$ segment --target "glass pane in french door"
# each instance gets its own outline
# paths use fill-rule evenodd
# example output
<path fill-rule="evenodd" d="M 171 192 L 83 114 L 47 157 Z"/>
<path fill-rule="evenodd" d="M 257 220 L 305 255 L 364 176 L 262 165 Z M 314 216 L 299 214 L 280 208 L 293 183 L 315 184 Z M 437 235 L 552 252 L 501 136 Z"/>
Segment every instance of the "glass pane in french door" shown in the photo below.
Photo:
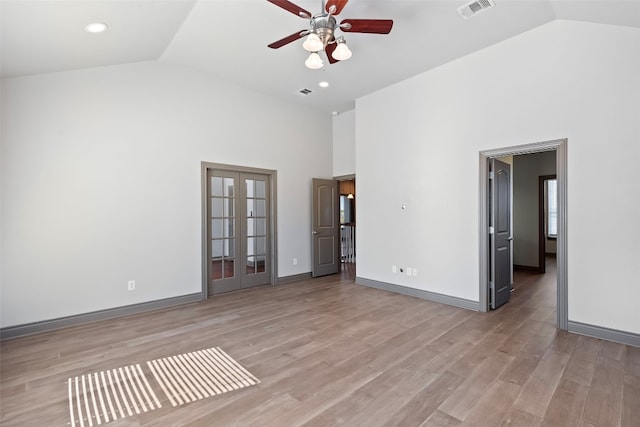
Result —
<path fill-rule="evenodd" d="M 210 210 L 211 216 L 211 248 L 210 248 L 212 267 L 211 272 L 213 280 L 235 277 L 235 201 L 236 195 L 234 178 L 217 176 L 212 176 L 210 184 L 211 200 L 211 206 Z"/>
<path fill-rule="evenodd" d="M 266 243 L 267 237 L 266 201 L 265 180 L 245 178 L 246 198 L 246 253 L 246 262 L 245 269 L 247 275 L 264 273 L 267 260 L 267 247 Z"/>

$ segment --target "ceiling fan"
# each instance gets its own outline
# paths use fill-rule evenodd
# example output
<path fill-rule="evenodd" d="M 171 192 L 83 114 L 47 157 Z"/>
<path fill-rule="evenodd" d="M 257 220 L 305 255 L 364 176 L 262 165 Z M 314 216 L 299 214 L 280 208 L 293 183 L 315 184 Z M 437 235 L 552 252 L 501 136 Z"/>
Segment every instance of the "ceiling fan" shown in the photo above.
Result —
<path fill-rule="evenodd" d="M 381 34 L 389 34 L 393 25 L 393 20 L 383 19 L 344 19 L 338 24 L 335 17 L 340 13 L 348 2 L 348 0 L 321 0 L 322 11 L 315 15 L 287 0 L 266 0 L 304 19 L 310 19 L 310 28 L 301 30 L 272 43 L 267 47 L 277 49 L 301 38 L 307 36 L 303 44 L 304 49 L 311 52 L 305 64 L 308 68 L 315 69 L 323 68 L 324 64 L 318 52 L 324 50 L 328 59 L 331 64 L 343 60 L 349 59 L 352 54 L 347 46 L 344 36 L 336 36 L 336 31 Z"/>

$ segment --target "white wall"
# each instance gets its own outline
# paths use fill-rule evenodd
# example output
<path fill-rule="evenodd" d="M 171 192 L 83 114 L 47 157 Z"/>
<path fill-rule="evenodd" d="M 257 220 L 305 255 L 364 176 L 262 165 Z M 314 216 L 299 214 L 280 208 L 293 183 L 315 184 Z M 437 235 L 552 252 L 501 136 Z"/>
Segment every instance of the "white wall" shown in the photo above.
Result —
<path fill-rule="evenodd" d="M 338 177 L 338 176 L 351 175 L 355 173 L 355 110 L 350 110 L 333 117 L 333 176 Z"/>
<path fill-rule="evenodd" d="M 556 174 L 556 151 L 545 152 L 514 156 L 512 175 L 513 179 L 513 252 L 514 264 L 520 266 L 539 267 L 539 193 L 539 176 Z"/>
<path fill-rule="evenodd" d="M 356 146 L 358 189 L 357 275 L 364 278 L 422 289 L 478 302 L 478 157 L 482 150 L 568 137 L 568 242 L 569 320 L 640 334 L 640 285 L 640 244 L 640 198 L 640 143 L 640 29 L 564 21 L 556 21 L 359 99 L 356 103 Z M 391 264 L 419 268 L 417 278 L 391 273 Z"/>
<path fill-rule="evenodd" d="M 1 327 L 5 327 L 193 293 L 201 291 L 201 161 L 278 170 L 278 250 L 280 278 L 310 271 L 310 190 L 312 177 L 332 175 L 331 142 L 331 118 L 314 110 L 308 110 L 198 74 L 170 66 L 150 62 L 2 80 L 2 280 Z M 136 279 L 137 291 L 127 292 L 127 280 Z"/>

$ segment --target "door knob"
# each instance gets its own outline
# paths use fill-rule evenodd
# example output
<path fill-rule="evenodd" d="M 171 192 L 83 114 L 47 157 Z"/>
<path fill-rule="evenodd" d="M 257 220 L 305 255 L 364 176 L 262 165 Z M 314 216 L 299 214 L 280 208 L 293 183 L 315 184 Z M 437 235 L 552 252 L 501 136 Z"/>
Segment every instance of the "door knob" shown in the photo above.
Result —
<path fill-rule="evenodd" d="M 318 234 L 318 231 L 314 230 L 312 233 L 315 235 L 316 234 Z"/>

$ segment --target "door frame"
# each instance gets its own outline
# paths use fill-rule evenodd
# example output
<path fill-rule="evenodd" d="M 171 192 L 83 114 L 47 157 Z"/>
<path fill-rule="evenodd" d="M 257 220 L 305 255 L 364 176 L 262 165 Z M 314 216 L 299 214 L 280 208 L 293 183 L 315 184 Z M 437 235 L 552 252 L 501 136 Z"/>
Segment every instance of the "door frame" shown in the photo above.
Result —
<path fill-rule="evenodd" d="M 515 146 L 479 151 L 479 221 L 478 225 L 479 235 L 479 311 L 488 312 L 490 308 L 488 299 L 489 291 L 489 282 L 488 278 L 489 266 L 489 238 L 488 229 L 489 225 L 488 210 L 488 188 L 489 182 L 487 178 L 489 173 L 488 160 L 492 158 L 549 151 L 556 151 L 556 166 L 558 201 L 557 273 L 557 302 L 556 306 L 557 316 L 557 327 L 562 330 L 568 330 L 568 287 L 567 254 L 567 138 Z"/>
<path fill-rule="evenodd" d="M 270 181 L 269 192 L 270 201 L 269 210 L 270 220 L 268 225 L 270 234 L 269 248 L 271 256 L 269 261 L 271 270 L 270 281 L 272 285 L 276 284 L 278 275 L 277 267 L 278 263 L 277 244 L 277 171 L 273 170 L 207 162 L 201 162 L 201 231 L 202 245 L 201 249 L 202 259 L 201 271 L 202 291 L 202 299 L 205 300 L 209 297 L 208 290 L 208 279 L 211 273 L 211 263 L 209 262 L 208 249 L 209 222 L 207 212 L 207 205 L 208 201 L 207 192 L 207 174 L 209 170 L 219 170 L 244 173 L 254 173 L 269 176 Z"/>

